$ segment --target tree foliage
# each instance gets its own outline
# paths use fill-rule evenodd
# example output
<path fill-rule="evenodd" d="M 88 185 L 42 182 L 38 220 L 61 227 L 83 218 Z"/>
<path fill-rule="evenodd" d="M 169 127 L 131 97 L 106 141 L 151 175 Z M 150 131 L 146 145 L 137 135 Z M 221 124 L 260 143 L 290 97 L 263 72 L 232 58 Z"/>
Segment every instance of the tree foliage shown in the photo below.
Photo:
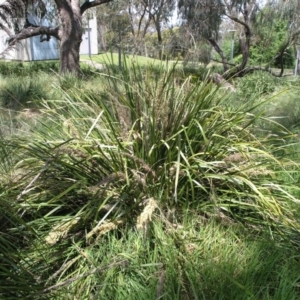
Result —
<path fill-rule="evenodd" d="M 178 4 L 181 14 L 184 18 L 187 24 L 193 31 L 196 36 L 200 36 L 208 39 L 213 37 L 218 38 L 219 33 L 219 29 L 222 19 L 222 15 L 225 13 L 224 8 L 221 4 L 219 0 L 204 0 L 200 1 L 188 0 L 189 1 L 180 0 Z"/>
<path fill-rule="evenodd" d="M 279 76 L 283 75 L 283 69 L 291 55 L 289 48 L 294 44 L 299 34 L 295 14 L 295 6 L 293 6 L 293 12 L 289 9 L 290 15 L 282 24 L 277 22 L 274 27 L 275 14 L 278 20 L 278 11 L 274 12 L 275 1 L 266 5 L 257 0 L 216 0 L 212 1 L 202 0 L 198 1 L 190 0 L 189 1 L 179 1 L 180 12 L 186 26 L 188 26 L 195 36 L 204 38 L 215 50 L 218 54 L 224 67 L 225 77 L 240 76 L 244 75 L 258 68 L 249 66 L 251 62 L 251 55 L 256 56 L 255 61 L 257 61 L 262 54 L 262 59 L 266 64 L 266 70 L 271 65 L 275 65 L 281 69 Z M 228 57 L 222 48 L 219 37 L 223 24 L 227 24 L 227 33 L 232 30 L 237 38 L 240 52 L 240 59 L 230 63 L 228 61 Z M 286 36 L 283 31 L 284 24 L 288 24 L 289 32 Z M 273 45 L 266 47 L 266 43 L 271 44 L 271 40 Z M 274 37 L 276 36 L 276 44 L 274 47 Z M 270 29 L 270 33 L 265 31 Z M 266 54 L 265 50 L 270 50 Z M 277 32 L 280 28 L 280 34 Z M 291 64 L 291 58 L 288 63 Z M 223 30 L 223 35 L 226 34 Z"/>

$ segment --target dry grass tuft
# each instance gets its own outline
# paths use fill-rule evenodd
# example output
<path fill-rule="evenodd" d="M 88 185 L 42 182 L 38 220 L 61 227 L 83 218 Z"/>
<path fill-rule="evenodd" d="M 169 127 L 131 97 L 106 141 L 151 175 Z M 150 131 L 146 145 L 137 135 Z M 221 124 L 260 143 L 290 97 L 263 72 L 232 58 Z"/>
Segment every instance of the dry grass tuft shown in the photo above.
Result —
<path fill-rule="evenodd" d="M 148 174 L 151 174 L 154 179 L 156 176 L 156 175 L 153 169 L 143 160 L 142 159 L 135 156 L 131 154 L 125 153 L 122 154 L 122 155 L 129 158 L 140 165 L 141 171 L 142 171 Z"/>
<path fill-rule="evenodd" d="M 113 182 L 117 180 L 127 181 L 126 180 L 126 175 L 122 172 L 118 171 L 120 172 L 117 172 L 113 173 L 101 180 L 101 181 L 97 183 L 97 186 L 106 185 L 108 185 Z"/>
<path fill-rule="evenodd" d="M 251 155 L 248 157 L 245 156 L 240 153 L 234 153 L 222 159 L 226 165 L 221 167 L 227 167 L 227 171 L 232 172 L 241 172 L 241 171 L 245 174 L 249 176 L 268 176 L 274 174 L 273 170 L 268 169 L 264 166 L 260 165 L 259 158 L 261 157 L 258 155 Z M 242 169 L 239 167 L 243 167 Z"/>
<path fill-rule="evenodd" d="M 123 223 L 123 221 L 121 220 L 113 222 L 112 221 L 108 222 L 109 221 L 105 221 L 99 226 L 97 226 L 90 231 L 86 236 L 87 241 L 88 240 L 91 239 L 92 236 L 97 235 L 97 239 L 98 238 L 103 235 L 107 233 L 112 230 L 116 229 L 118 226 L 119 225 Z"/>
<path fill-rule="evenodd" d="M 148 228 L 149 222 L 151 221 L 153 213 L 154 213 L 155 209 L 159 208 L 158 207 L 157 201 L 156 201 L 152 198 L 151 198 L 147 200 L 147 203 L 139 217 L 137 219 L 137 224 L 136 226 L 137 230 L 143 230 L 145 234 L 146 233 Z"/>
<path fill-rule="evenodd" d="M 231 154 L 223 159 L 225 163 L 238 163 L 245 162 L 246 159 L 245 158 L 241 153 L 234 153 L 232 154 Z"/>
<path fill-rule="evenodd" d="M 18 118 L 23 119 L 32 120 L 36 121 L 36 119 L 42 115 L 42 111 L 36 108 L 27 108 L 25 109 L 24 109 L 19 113 Z"/>
<path fill-rule="evenodd" d="M 46 243 L 50 245 L 54 245 L 62 238 L 66 237 L 71 228 L 79 221 L 79 218 L 75 218 L 77 219 L 72 219 L 69 221 L 62 224 L 56 225 L 53 229 L 53 230 L 49 232 L 49 233 L 45 239 Z"/>

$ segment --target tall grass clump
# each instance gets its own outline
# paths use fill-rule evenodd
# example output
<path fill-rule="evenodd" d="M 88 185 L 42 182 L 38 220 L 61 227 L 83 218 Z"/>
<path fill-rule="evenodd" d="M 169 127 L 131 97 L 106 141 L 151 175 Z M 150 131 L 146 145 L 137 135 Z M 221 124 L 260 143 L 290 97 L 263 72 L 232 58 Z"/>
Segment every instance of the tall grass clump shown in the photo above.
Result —
<path fill-rule="evenodd" d="M 52 60 L 50 61 L 36 61 L 26 62 L 4 61 L 0 61 L 0 75 L 8 77 L 17 77 L 28 76 L 28 75 L 32 76 L 39 75 L 39 73 L 45 73 L 49 75 L 58 74 L 59 72 L 59 60 Z M 81 76 L 87 77 L 94 76 L 95 72 L 95 68 L 82 63 L 81 68 Z"/>
<path fill-rule="evenodd" d="M 39 280 L 38 275 L 39 270 L 32 267 L 29 255 L 25 250 L 28 247 L 34 248 L 36 252 L 38 249 L 34 247 L 35 239 L 38 237 L 22 219 L 21 217 L 15 215 L 15 206 L 11 204 L 11 198 L 6 197 L 6 193 L 0 183 L 0 219 L 1 223 L 0 228 L 0 281 L 1 285 L 0 290 L 0 299 L 33 299 L 44 289 L 44 283 Z"/>
<path fill-rule="evenodd" d="M 0 93 L 0 103 L 1 107 L 6 108 L 13 110 L 20 110 L 25 108 L 34 107 L 38 107 L 38 102 L 43 99 L 49 99 L 53 94 L 51 84 L 52 79 L 44 73 L 39 73 L 39 75 L 18 77 L 12 76 L 14 77 L 4 78 L 4 83 L 2 83 Z"/>
<path fill-rule="evenodd" d="M 49 74 L 53 74 L 53 72 L 58 72 L 59 70 L 59 62 L 57 61 L 41 61 L 25 62 L 5 61 L 1 61 L 0 64 L 0 74 L 4 76 L 28 76 L 28 74 L 34 75 L 40 72 L 48 73 Z"/>
<path fill-rule="evenodd" d="M 37 292 L 42 290 L 44 284 L 39 284 L 36 274 L 35 275 L 30 266 L 30 261 L 25 250 L 28 246 L 32 247 L 34 240 L 38 237 L 32 229 L 23 221 L 21 216 L 17 212 L 20 207 L 12 195 L 8 190 L 12 186 L 18 181 L 22 179 L 22 172 L 13 168 L 18 161 L 18 153 L 13 142 L 5 139 L 1 134 L 0 139 L 0 228 L 0 299 L 24 299 L 28 296 L 30 298 L 37 294 Z"/>
<path fill-rule="evenodd" d="M 135 229 L 145 238 L 152 234 L 151 220 L 155 216 L 164 223 L 163 230 L 175 223 L 181 224 L 184 220 L 184 212 L 191 209 L 199 219 L 206 220 L 212 218 L 228 224 L 240 223 L 260 234 L 266 230 L 273 236 L 288 240 L 287 234 L 299 233 L 294 206 L 299 201 L 292 195 L 293 185 L 283 187 L 277 179 L 279 174 L 286 172 L 286 163 L 272 155 L 273 150 L 267 138 L 260 139 L 252 133 L 256 118 L 251 112 L 227 107 L 225 94 L 211 83 L 203 81 L 194 85 L 189 78 L 183 82 L 174 76 L 174 68 L 152 72 L 151 66 L 144 72 L 134 63 L 130 68 L 124 64 L 122 73 L 101 75 L 102 93 L 85 91 L 81 86 L 64 90 L 62 100 L 44 100 L 39 126 L 27 136 L 18 138 L 14 145 L 18 161 L 12 164 L 15 174 L 23 179 L 1 183 L 8 199 L 13 199 L 15 215 L 37 235 L 35 241 L 22 248 L 30 261 L 30 272 L 39 274 L 37 282 L 45 286 L 42 294 L 59 299 L 61 291 L 69 296 L 80 295 L 81 299 L 87 299 L 92 295 L 97 299 L 104 288 L 97 280 L 104 273 L 108 282 L 115 270 L 126 269 L 130 260 L 120 254 L 106 259 L 92 256 L 96 248 L 103 252 L 103 246 L 110 242 L 111 231 L 121 238 L 127 231 Z M 18 231 L 21 225 L 11 225 L 5 231 Z M 187 275 L 183 281 L 194 283 Z M 174 286 L 174 293 L 180 287 Z"/>

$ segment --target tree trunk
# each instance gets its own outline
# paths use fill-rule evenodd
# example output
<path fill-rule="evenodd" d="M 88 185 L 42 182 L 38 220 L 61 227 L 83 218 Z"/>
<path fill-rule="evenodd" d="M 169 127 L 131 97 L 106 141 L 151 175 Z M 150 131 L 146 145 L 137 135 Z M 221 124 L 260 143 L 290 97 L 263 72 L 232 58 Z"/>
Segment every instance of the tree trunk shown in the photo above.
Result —
<path fill-rule="evenodd" d="M 79 40 L 82 36 L 78 37 L 78 34 L 73 33 L 69 35 L 63 35 L 63 36 L 60 42 L 60 72 L 61 74 L 70 73 L 77 75 L 79 74 L 80 68 L 79 62 L 80 58 L 79 54 L 81 41 Z"/>
<path fill-rule="evenodd" d="M 242 54 L 242 61 L 240 65 L 238 67 L 239 71 L 243 71 L 246 67 L 247 66 L 250 55 L 250 46 L 251 34 L 250 27 L 246 26 L 248 27 L 245 26 L 244 33 L 239 36 L 239 40 Z"/>
<path fill-rule="evenodd" d="M 296 75 L 300 75 L 300 50 L 297 50 L 296 48 Z"/>
<path fill-rule="evenodd" d="M 158 26 L 157 29 L 158 46 L 159 48 L 159 60 L 162 60 L 163 58 L 163 47 L 162 49 L 163 45 L 162 35 L 161 33 L 160 26 Z"/>
<path fill-rule="evenodd" d="M 206 39 L 208 40 L 215 50 L 217 52 L 221 58 L 224 70 L 224 72 L 228 71 L 229 69 L 228 61 L 224 53 L 218 44 L 215 39 L 211 38 Z"/>
<path fill-rule="evenodd" d="M 62 1 L 63 2 L 59 10 L 59 17 L 61 24 L 59 31 L 60 45 L 60 73 L 63 74 L 70 73 L 78 75 L 80 71 L 80 63 L 79 65 L 80 57 L 79 53 L 80 51 L 80 46 L 82 39 L 82 35 L 83 31 L 82 26 L 82 19 L 80 9 L 79 1 L 68 5 L 68 2 Z"/>
<path fill-rule="evenodd" d="M 154 17 L 156 16 L 152 15 L 157 33 L 157 37 L 159 54 L 159 59 L 162 60 L 163 58 L 163 51 L 162 47 L 163 45 L 163 41 L 161 29 L 160 18 L 159 20 L 158 16 Z"/>

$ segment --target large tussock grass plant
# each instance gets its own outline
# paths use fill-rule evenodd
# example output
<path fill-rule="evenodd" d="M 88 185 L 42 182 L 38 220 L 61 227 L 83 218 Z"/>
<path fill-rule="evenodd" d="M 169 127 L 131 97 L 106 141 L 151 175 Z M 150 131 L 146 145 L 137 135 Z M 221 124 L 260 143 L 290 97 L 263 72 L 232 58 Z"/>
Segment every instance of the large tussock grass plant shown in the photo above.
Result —
<path fill-rule="evenodd" d="M 8 232 L 18 232 L 26 225 L 34 233 L 35 241 L 25 242 L 22 249 L 30 262 L 25 271 L 37 275 L 36 284 L 45 286 L 39 297 L 59 298 L 61 291 L 64 295 L 80 295 L 81 299 L 105 297 L 105 288 L 96 280 L 105 276 L 104 284 L 109 285 L 116 271 L 127 268 L 132 259 L 121 255 L 112 255 L 103 259 L 93 257 L 96 248 L 101 252 L 114 232 L 121 239 L 127 230 L 137 229 L 145 240 L 153 234 L 151 222 L 155 214 L 166 223 L 183 222 L 185 210 L 190 209 L 201 219 L 215 218 L 225 224 L 239 222 L 260 233 L 267 229 L 274 237 L 278 234 L 288 240 L 284 234 L 298 232 L 299 226 L 294 214 L 294 207 L 299 201 L 291 195 L 293 186 L 282 187 L 277 180 L 278 174 L 286 172 L 284 161 L 272 155 L 272 149 L 267 138 L 259 139 L 252 133 L 256 118 L 249 110 L 232 109 L 226 105 L 226 95 L 211 83 L 203 82 L 192 83 L 189 78 L 183 82 L 174 76 L 174 69 L 155 71 L 150 67 L 142 71 L 136 64 L 129 68 L 125 63 L 121 74 L 101 74 L 102 93 L 86 91 L 81 87 L 60 91 L 63 96 L 61 100 L 44 100 L 38 126 L 26 136 L 12 140 L 18 160 L 12 163 L 14 175 L 21 176 L 22 180 L 1 181 L 2 190 L 13 205 L 13 213 L 20 223 L 4 229 Z M 174 295 L 179 287 L 175 285 L 172 291 L 170 276 L 177 276 L 179 265 L 172 275 L 164 274 L 164 270 L 156 270 L 160 285 L 154 280 L 151 286 L 156 289 L 158 297 L 163 297 L 164 281 L 169 279 L 167 295 Z M 189 274 L 182 277 L 183 294 L 200 296 Z M 146 292 L 145 282 L 139 282 L 134 290 L 142 289 Z M 124 291 L 120 291 L 120 299 L 128 297 Z M 109 251 L 113 251 L 113 245 L 108 243 Z M 23 266 L 24 262 L 20 259 L 19 264 Z"/>

